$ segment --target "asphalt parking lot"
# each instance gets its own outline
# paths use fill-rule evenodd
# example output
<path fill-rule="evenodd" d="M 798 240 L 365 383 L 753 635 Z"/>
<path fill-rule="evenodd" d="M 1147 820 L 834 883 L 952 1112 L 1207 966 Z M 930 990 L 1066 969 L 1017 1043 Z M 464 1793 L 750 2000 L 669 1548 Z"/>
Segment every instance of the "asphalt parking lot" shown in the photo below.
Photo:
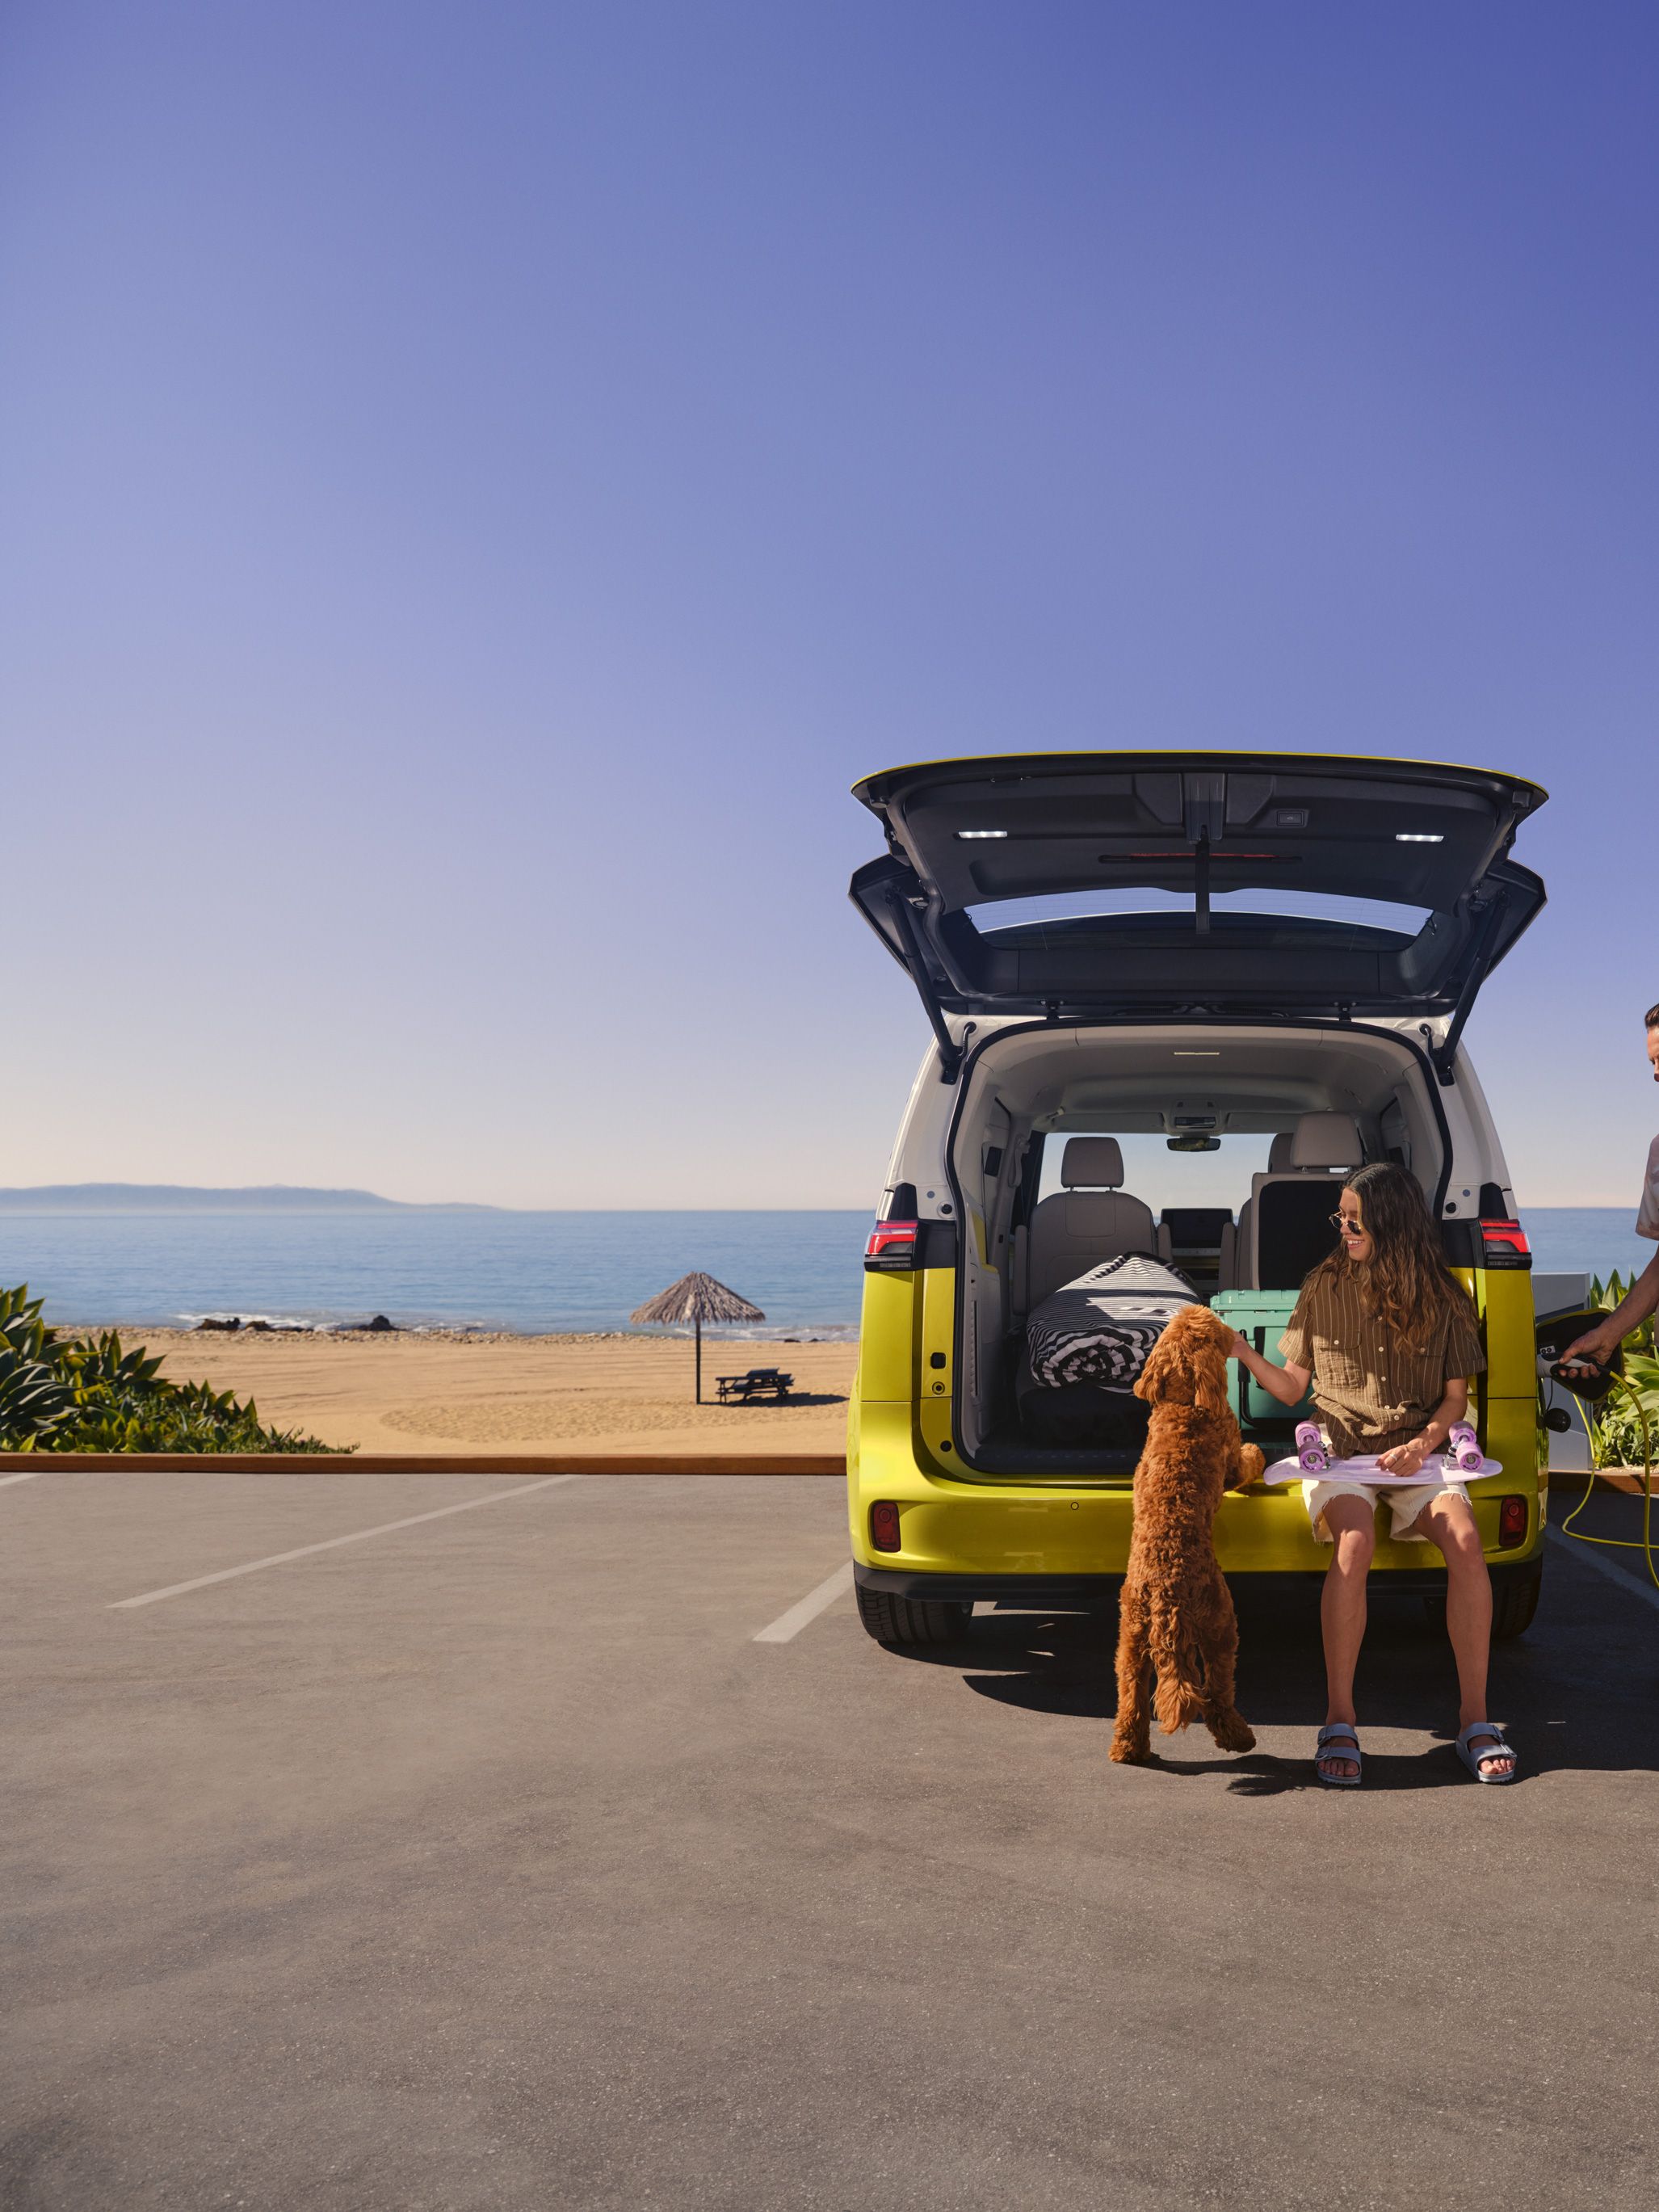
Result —
<path fill-rule="evenodd" d="M 533 1480 L 431 1474 L 101 1474 L 65 1468 L 0 1487 L 6 1664 L 3 1853 L 7 1947 L 0 2206 L 419 2212 L 660 2206 L 679 2212 L 1080 2207 L 1648 2207 L 1655 2194 L 1652 1828 L 1659 1808 L 1659 1606 L 1553 1542 L 1540 1625 L 1495 1656 L 1493 1705 L 1527 1763 L 1517 1787 L 1479 1790 L 1455 1763 L 1449 1655 L 1408 1600 L 1377 1605 L 1362 1671 L 1367 1788 L 1322 1793 L 1309 1763 L 1321 1683 L 1313 1611 L 1243 1600 L 1240 1702 L 1261 1741 L 1242 1760 L 1189 1734 L 1147 1771 L 1109 1765 L 1111 1623 L 982 1612 L 963 1647 L 916 1659 L 886 1654 L 863 1635 L 845 1585 L 842 1492 L 833 1480 Z M 1635 1525 L 1629 1500 L 1597 1499 L 1599 1525 Z"/>

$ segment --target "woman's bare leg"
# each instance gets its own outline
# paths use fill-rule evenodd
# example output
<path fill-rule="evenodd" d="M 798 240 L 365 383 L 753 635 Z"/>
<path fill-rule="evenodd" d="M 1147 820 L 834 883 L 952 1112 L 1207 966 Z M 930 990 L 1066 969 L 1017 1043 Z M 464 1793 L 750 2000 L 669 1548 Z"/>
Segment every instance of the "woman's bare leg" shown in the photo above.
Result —
<path fill-rule="evenodd" d="M 1339 1496 L 1326 1505 L 1323 1518 L 1333 1540 L 1333 1557 L 1322 1592 L 1322 1629 L 1328 1680 L 1328 1722 L 1357 1723 L 1352 1694 L 1356 1666 L 1367 1622 L 1366 1581 L 1375 1547 L 1374 1507 L 1352 1496 Z M 1354 1760 L 1327 1753 L 1324 1761 L 1334 1772 L 1348 1777 L 1358 1772 Z"/>
<path fill-rule="evenodd" d="M 1490 1717 L 1486 1705 L 1492 1607 L 1490 1577 L 1473 1514 L 1463 1498 L 1449 1492 L 1432 1499 L 1413 1524 L 1413 1530 L 1441 1550 L 1448 1571 L 1447 1626 L 1457 1668 L 1460 1701 L 1459 1729 Z M 1476 1736 L 1470 1746 L 1484 1771 L 1499 1774 L 1512 1771 L 1514 1759 L 1497 1749 L 1498 1739 Z M 1495 1753 L 1490 1759 L 1480 1755 L 1489 1741 Z"/>

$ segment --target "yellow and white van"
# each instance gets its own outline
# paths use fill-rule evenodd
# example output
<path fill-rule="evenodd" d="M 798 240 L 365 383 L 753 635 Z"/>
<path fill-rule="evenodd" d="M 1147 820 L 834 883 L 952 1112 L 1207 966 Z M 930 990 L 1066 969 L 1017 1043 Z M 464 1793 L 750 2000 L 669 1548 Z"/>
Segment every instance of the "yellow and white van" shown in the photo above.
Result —
<path fill-rule="evenodd" d="M 1069 1431 L 1031 1385 L 1027 1322 L 1045 1297 L 1103 1261 L 1139 1253 L 1172 1267 L 1272 1356 L 1304 1273 L 1334 1243 L 1328 1221 L 1345 1168 L 1393 1158 L 1418 1177 L 1480 1317 L 1488 1364 L 1474 1395 L 1481 1445 L 1503 1472 L 1470 1485 L 1495 1583 L 1497 1636 L 1518 1635 L 1532 1619 L 1540 1588 L 1543 1483 L 1528 1254 L 1495 1127 L 1460 1037 L 1480 987 L 1544 904 L 1542 881 L 1510 856 L 1517 830 L 1547 795 L 1522 778 L 1458 766 L 1307 755 L 1099 752 L 981 758 L 900 768 L 854 787 L 881 826 L 887 850 L 854 876 L 852 898 L 917 988 L 933 1034 L 904 1113 L 866 1261 L 861 1346 L 848 1439 L 850 1527 L 861 1618 L 884 1644 L 930 1643 L 962 1632 L 975 1601 L 1083 1607 L 1112 1589 L 1127 1565 L 1135 1439 L 1082 1417 Z M 1316 1577 L 1325 1566 L 1295 1486 L 1226 1496 L 1215 1529 L 1228 1574 Z M 1375 1571 L 1443 1605 L 1445 1575 L 1435 1552 L 1381 1538 Z M 1294 1418 L 1234 1370 L 1243 1433 L 1279 1457 Z"/>

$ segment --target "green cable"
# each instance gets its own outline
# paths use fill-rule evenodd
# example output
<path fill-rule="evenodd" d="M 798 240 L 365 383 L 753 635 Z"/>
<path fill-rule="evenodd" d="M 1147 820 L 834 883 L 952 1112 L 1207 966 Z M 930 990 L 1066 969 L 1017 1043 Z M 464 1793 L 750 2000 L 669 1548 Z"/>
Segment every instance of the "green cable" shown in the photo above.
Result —
<path fill-rule="evenodd" d="M 1642 1534 L 1640 1539 L 1608 1539 L 1576 1531 L 1572 1525 L 1593 1493 L 1598 1471 L 1593 1464 L 1584 1493 L 1572 1512 L 1561 1525 L 1560 1534 L 1577 1541 L 1613 1548 L 1642 1549 L 1650 1576 L 1656 1587 L 1659 1587 L 1659 1571 L 1655 1565 L 1651 1530 L 1653 1497 L 1653 1474 L 1651 1439 L 1646 1414 L 1638 1393 L 1621 1376 L 1614 1375 L 1609 1380 L 1628 1396 L 1635 1408 L 1642 1432 L 1644 1456 Z M 1591 1415 L 1585 1403 L 1571 1392 L 1585 1423 L 1587 1436 L 1593 1433 Z"/>

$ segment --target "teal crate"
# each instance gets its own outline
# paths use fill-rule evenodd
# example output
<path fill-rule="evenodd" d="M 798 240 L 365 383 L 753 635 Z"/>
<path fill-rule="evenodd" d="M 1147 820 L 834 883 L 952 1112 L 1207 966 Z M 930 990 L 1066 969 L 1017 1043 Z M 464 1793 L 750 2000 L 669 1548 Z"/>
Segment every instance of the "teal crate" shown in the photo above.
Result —
<path fill-rule="evenodd" d="M 1293 1311 L 1300 1292 L 1294 1291 L 1236 1290 L 1217 1293 L 1211 1302 L 1212 1310 L 1222 1315 L 1261 1354 L 1275 1365 L 1283 1365 L 1277 1343 Z M 1232 1402 L 1242 1425 L 1249 1427 L 1292 1424 L 1303 1419 L 1317 1419 L 1311 1396 L 1306 1395 L 1295 1406 L 1287 1407 L 1269 1395 L 1237 1361 L 1229 1361 Z"/>

